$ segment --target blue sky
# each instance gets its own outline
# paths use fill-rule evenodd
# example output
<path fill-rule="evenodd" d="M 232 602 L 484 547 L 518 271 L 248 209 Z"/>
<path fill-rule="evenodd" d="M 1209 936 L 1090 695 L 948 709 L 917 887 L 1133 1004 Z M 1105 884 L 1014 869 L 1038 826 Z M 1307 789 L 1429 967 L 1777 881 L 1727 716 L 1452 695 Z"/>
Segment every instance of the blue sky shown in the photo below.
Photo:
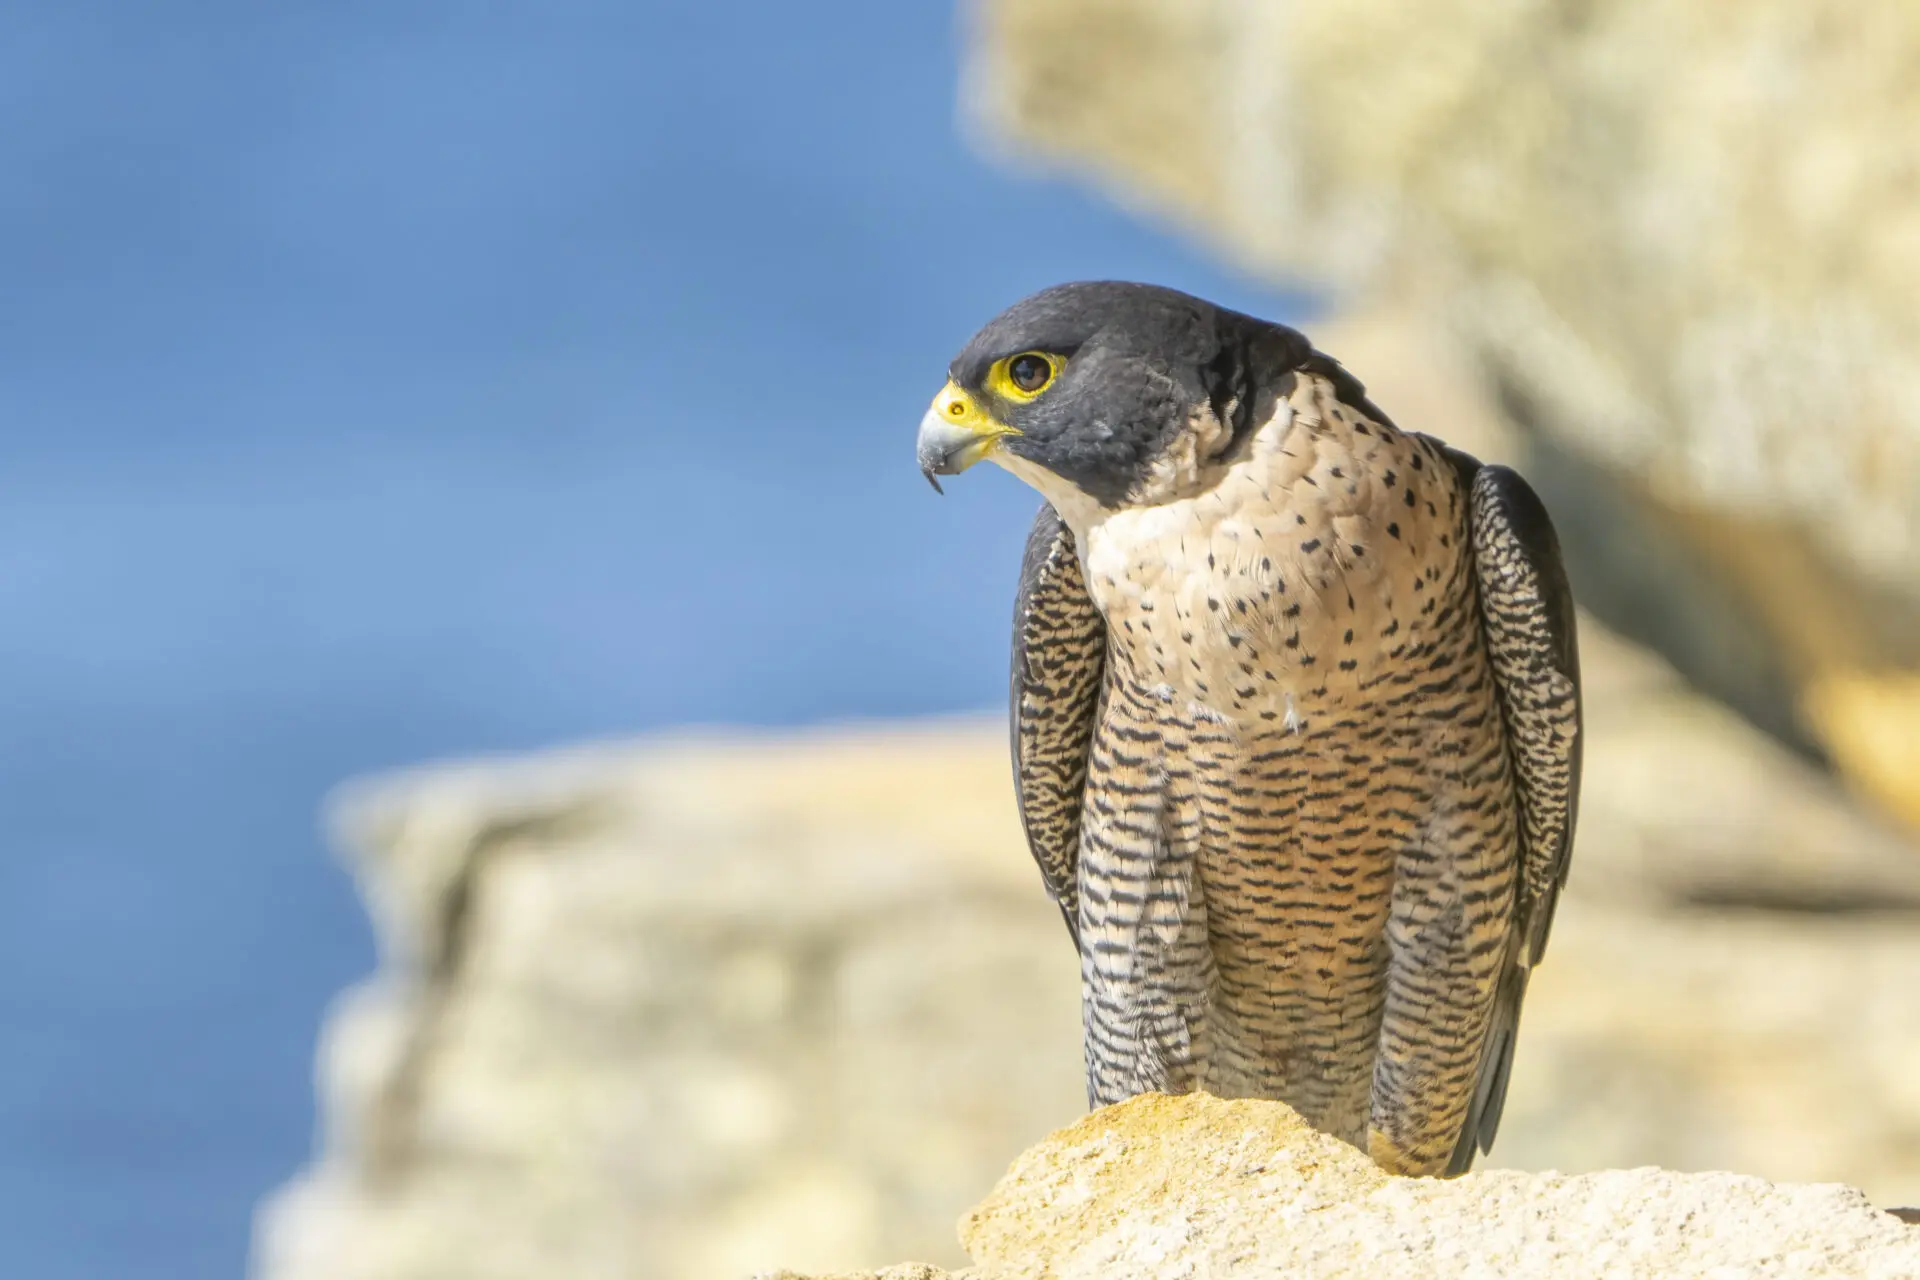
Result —
<path fill-rule="evenodd" d="M 1070 187 L 997 170 L 966 149 L 954 125 L 956 18 L 945 5 L 902 3 L 177 3 L 0 3 L 0 765 L 0 1026 L 0 1275 L 207 1277 L 242 1267 L 253 1202 L 308 1154 L 313 1038 L 326 999 L 372 964 L 363 912 L 314 832 L 319 800 L 342 777 L 405 763 L 695 722 L 792 723 L 990 707 L 1002 696 L 1011 580 L 1033 497 L 988 468 L 933 496 L 912 466 L 912 431 L 951 354 L 980 322 L 1023 293 L 1064 278 L 1154 279 L 1284 319 L 1302 311 Z"/>

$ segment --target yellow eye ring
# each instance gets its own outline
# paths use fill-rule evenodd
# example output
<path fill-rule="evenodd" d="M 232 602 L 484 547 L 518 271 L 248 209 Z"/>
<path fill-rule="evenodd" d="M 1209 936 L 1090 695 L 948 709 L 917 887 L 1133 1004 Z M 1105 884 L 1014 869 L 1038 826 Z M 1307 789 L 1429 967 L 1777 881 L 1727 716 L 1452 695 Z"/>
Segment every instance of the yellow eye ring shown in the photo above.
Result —
<path fill-rule="evenodd" d="M 1038 351 L 1026 351 L 1003 359 L 995 363 L 989 375 L 989 384 L 996 394 L 1016 402 L 1030 401 L 1045 391 L 1059 375 L 1064 363 L 1060 358 Z"/>

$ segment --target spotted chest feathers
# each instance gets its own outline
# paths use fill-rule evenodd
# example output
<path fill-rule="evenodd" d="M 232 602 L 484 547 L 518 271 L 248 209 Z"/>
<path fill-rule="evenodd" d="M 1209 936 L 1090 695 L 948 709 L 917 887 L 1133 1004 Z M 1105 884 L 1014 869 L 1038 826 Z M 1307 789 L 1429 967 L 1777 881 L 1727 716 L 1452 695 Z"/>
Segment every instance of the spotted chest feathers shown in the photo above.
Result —
<path fill-rule="evenodd" d="M 1167 500 L 1113 510 L 1071 503 L 1061 511 L 1078 538 L 1089 588 L 1109 627 L 1115 652 L 1137 684 L 1177 698 L 1202 716 L 1257 728 L 1277 721 L 1295 729 L 1319 706 L 1357 688 L 1418 647 L 1432 620 L 1469 588 L 1465 497 L 1456 472 L 1432 440 L 1376 422 L 1338 400 L 1326 379 L 1302 373 L 1291 394 L 1232 461 L 1207 466 L 1208 441 L 1191 431 L 1187 449 L 1171 451 L 1158 479 Z"/>

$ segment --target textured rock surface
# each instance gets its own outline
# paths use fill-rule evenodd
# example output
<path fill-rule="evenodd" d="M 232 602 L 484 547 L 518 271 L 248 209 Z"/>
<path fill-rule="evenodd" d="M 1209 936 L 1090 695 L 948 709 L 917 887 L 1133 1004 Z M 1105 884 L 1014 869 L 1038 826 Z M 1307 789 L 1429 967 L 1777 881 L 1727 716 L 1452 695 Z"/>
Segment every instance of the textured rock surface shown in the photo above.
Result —
<path fill-rule="evenodd" d="M 991 138 L 1025 156 L 1089 174 L 1127 201 L 1173 217 L 1270 277 L 1319 283 L 1351 306 L 1393 299 L 1456 336 L 1532 445 L 1526 466 L 1556 511 L 1584 600 L 1785 741 L 1804 742 L 1810 728 L 1860 784 L 1920 824 L 1920 726 L 1920 688 L 1888 671 L 1920 668 L 1920 293 L 1920 8 L 1893 0 L 1711 0 L 1707 3 L 1409 0 L 977 0 L 968 98 Z M 1409 426 L 1426 426 L 1420 403 L 1381 395 L 1381 404 Z"/>
<path fill-rule="evenodd" d="M 772 1267 L 849 1268 L 905 1257 L 959 1265 L 952 1223 L 1035 1137 L 1081 1113 L 1076 965 L 1020 842 L 998 723 L 961 723 L 750 738 L 690 738 L 428 770 L 351 789 L 338 806 L 340 829 L 380 928 L 382 972 L 342 1000 L 327 1026 L 319 1072 L 323 1127 L 316 1165 L 262 1208 L 254 1263 L 261 1280 L 426 1280 L 430 1277 L 707 1278 Z M 1920 855 L 1797 759 L 1685 687 L 1665 665 L 1590 625 L 1583 639 L 1593 711 L 1586 796 L 1574 877 L 1532 995 L 1495 1165 L 1578 1171 L 1647 1164 L 1859 1185 L 1880 1205 L 1920 1204 Z"/>
<path fill-rule="evenodd" d="M 979 1280 L 1274 1276 L 1413 1278 L 1466 1277 L 1565 1278 L 1896 1277 L 1920 1276 L 1920 1232 L 1875 1208 L 1856 1189 L 1835 1185 L 1791 1185 L 1724 1173 L 1682 1174 L 1647 1168 L 1573 1176 L 1494 1171 L 1449 1180 L 1388 1178 L 1354 1150 L 1309 1129 L 1283 1104 L 1150 1095 L 1096 1113 L 1023 1154 L 990 1196 L 960 1226 Z"/>

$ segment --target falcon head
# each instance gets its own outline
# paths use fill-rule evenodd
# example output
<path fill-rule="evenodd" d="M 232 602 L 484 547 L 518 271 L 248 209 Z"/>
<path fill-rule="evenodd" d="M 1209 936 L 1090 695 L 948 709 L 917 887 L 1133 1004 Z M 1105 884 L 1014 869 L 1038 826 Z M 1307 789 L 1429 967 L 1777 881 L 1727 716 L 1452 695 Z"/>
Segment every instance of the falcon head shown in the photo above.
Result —
<path fill-rule="evenodd" d="M 1018 302 L 984 326 L 950 364 L 948 380 L 920 423 L 917 453 L 922 471 L 938 491 L 937 476 L 956 474 L 984 458 L 999 463 L 1058 504 L 1079 494 L 1104 508 L 1155 500 L 1150 485 L 1157 462 L 1182 452 L 1203 463 L 1223 457 L 1271 414 L 1276 399 L 1291 389 L 1291 372 L 1314 354 L 1302 334 L 1169 289 L 1119 281 L 1057 285 Z"/>

